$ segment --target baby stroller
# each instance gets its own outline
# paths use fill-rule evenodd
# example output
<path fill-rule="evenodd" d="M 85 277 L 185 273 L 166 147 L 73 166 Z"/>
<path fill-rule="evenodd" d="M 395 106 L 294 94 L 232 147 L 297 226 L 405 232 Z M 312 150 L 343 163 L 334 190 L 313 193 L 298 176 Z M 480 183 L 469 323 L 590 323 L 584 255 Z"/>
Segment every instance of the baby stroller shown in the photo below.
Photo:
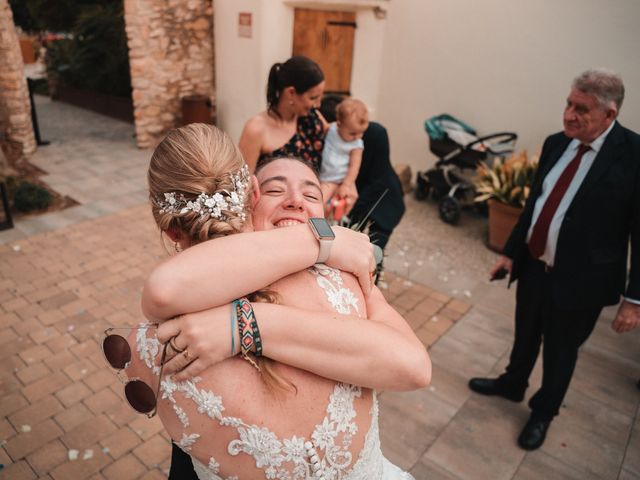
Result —
<path fill-rule="evenodd" d="M 476 195 L 473 176 L 480 162 L 489 161 L 495 157 L 503 157 L 513 152 L 518 134 L 510 132 L 501 132 L 477 138 L 476 131 L 465 123 L 446 113 L 427 119 L 424 124 L 430 141 L 430 151 L 438 157 L 435 166 L 425 171 L 418 171 L 414 193 L 416 199 L 423 200 L 430 196 L 439 201 L 439 216 L 445 223 L 454 224 L 459 220 L 461 208 L 472 205 Z"/>

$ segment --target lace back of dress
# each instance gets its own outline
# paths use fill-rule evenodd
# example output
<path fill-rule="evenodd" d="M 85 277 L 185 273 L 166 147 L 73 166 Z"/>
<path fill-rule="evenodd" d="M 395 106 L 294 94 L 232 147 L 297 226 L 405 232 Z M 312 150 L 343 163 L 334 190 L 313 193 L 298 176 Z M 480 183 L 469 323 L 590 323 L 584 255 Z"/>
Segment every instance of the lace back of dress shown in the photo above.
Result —
<path fill-rule="evenodd" d="M 377 404 L 375 400 L 371 411 L 372 424 L 365 438 L 365 445 L 356 460 L 349 449 L 358 430 L 354 400 L 362 396 L 362 388 L 342 383 L 336 384 L 330 396 L 325 415 L 321 423 L 316 425 L 308 438 L 295 435 L 289 438 L 281 439 L 267 428 L 245 423 L 242 419 L 225 415 L 225 409 L 221 397 L 200 386 L 201 379 L 197 377 L 187 381 L 177 382 L 166 376 L 161 382 L 161 399 L 168 402 L 177 416 L 183 429 L 181 438 L 174 438 L 175 443 L 186 452 L 190 453 L 205 431 L 207 422 L 198 417 L 196 421 L 191 422 L 190 415 L 205 415 L 209 421 L 234 429 L 237 435 L 227 446 L 227 453 L 232 456 L 245 454 L 253 458 L 256 468 L 264 470 L 265 478 L 277 480 L 361 480 L 379 478 L 382 471 L 377 422 Z M 318 284 L 325 292 L 333 308 L 340 313 L 359 315 L 358 298 L 344 285 L 339 271 L 320 265 L 309 270 L 316 278 Z M 238 480 L 235 476 L 220 477 L 220 463 L 212 455 L 205 461 L 199 454 L 200 460 L 193 458 L 200 480 Z M 142 334 L 137 339 L 139 356 L 143 361 L 157 355 L 159 345 Z"/>

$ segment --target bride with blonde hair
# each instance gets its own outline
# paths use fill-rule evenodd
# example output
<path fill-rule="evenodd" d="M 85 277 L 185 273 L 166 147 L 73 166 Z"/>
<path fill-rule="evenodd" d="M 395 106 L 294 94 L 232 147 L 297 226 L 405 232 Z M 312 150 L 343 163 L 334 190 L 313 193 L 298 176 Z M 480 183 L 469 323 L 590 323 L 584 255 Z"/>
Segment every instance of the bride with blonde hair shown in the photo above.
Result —
<path fill-rule="evenodd" d="M 238 149 L 224 133 L 210 125 L 193 124 L 170 132 L 152 154 L 148 176 L 153 219 L 181 252 L 160 264 L 149 276 L 143 294 L 143 310 L 149 321 L 161 323 L 157 332 L 145 326 L 128 337 L 134 353 L 127 369 L 128 377 L 160 388 L 149 414 L 157 412 L 175 444 L 190 455 L 199 479 L 409 479 L 413 477 L 387 461 L 380 450 L 376 389 L 411 390 L 428 385 L 432 368 L 424 347 L 401 316 L 390 307 L 378 289 L 370 284 L 371 250 L 365 235 L 334 226 L 335 239 L 327 254 L 306 222 L 324 214 L 318 178 L 306 164 L 294 159 L 276 159 L 266 163 L 251 177 Z"/>

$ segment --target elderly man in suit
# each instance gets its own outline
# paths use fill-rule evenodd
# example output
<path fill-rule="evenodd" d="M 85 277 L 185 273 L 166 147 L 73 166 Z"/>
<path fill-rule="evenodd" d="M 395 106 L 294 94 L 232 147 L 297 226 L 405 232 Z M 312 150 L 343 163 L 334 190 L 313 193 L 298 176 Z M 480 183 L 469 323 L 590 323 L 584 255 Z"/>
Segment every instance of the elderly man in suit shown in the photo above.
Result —
<path fill-rule="evenodd" d="M 573 81 L 564 112 L 564 131 L 548 137 L 543 146 L 538 170 L 529 198 L 500 258 L 490 273 L 494 277 L 500 271 L 510 273 L 510 281 L 518 280 L 516 296 L 515 335 L 509 362 L 504 373 L 497 378 L 472 378 L 469 383 L 471 390 L 486 395 L 498 395 L 517 402 L 523 400 L 530 376 L 543 341 L 543 375 L 541 388 L 530 398 L 531 415 L 518 439 L 518 445 L 531 451 L 542 445 L 551 421 L 558 412 L 569 385 L 576 363 L 579 348 L 591 334 L 603 306 L 615 304 L 623 297 L 612 327 L 617 333 L 631 330 L 640 323 L 640 136 L 620 125 L 616 120 L 624 95 L 624 86 L 619 75 L 601 69 L 585 71 Z M 630 272 L 627 280 L 629 244 L 631 248 Z"/>

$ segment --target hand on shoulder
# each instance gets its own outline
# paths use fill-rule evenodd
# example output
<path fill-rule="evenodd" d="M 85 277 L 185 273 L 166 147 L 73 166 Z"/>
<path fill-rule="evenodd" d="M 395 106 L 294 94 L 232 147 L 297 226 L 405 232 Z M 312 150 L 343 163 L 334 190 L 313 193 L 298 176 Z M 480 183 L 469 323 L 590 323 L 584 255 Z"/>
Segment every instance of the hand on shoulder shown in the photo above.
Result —
<path fill-rule="evenodd" d="M 372 287 L 372 273 L 375 269 L 375 258 L 373 252 L 373 247 L 368 236 L 362 233 L 351 230 L 345 227 L 334 226 L 335 240 L 328 259 L 325 263 L 327 265 L 355 275 L 357 277 L 365 297 L 370 295 Z"/>

